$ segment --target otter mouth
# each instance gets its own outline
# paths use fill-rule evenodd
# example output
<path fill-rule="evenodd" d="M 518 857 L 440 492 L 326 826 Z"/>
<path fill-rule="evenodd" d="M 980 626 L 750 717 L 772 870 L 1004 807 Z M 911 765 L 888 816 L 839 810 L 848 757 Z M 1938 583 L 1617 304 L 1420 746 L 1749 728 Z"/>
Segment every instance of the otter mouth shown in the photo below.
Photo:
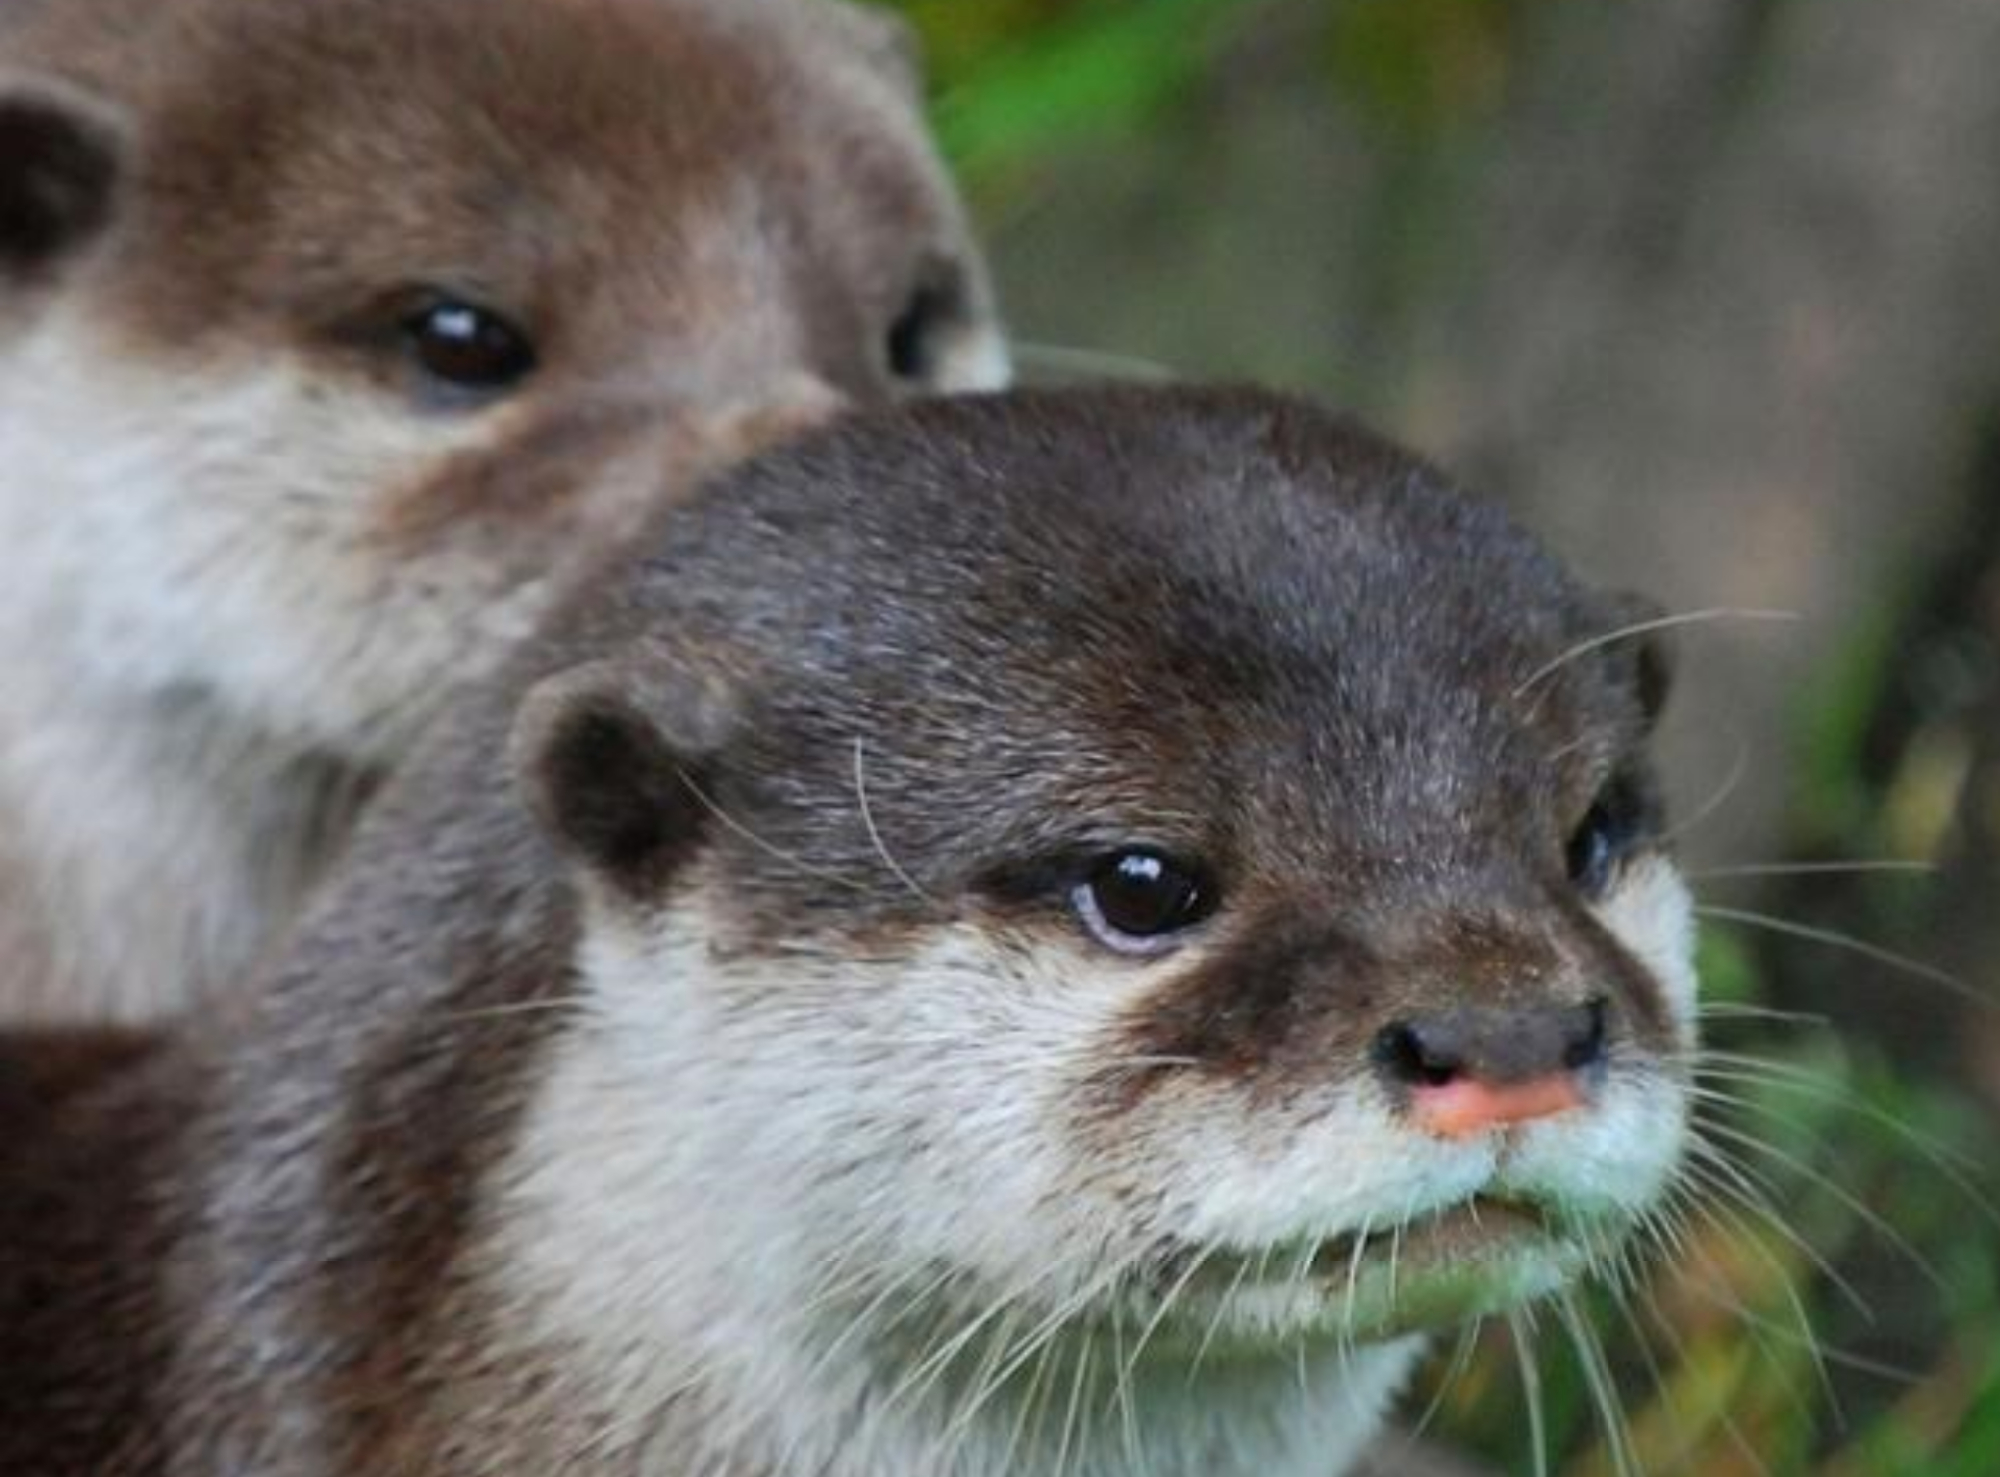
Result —
<path fill-rule="evenodd" d="M 1171 1300 L 1175 1322 L 1202 1323 L 1234 1340 L 1256 1344 L 1320 1331 L 1345 1340 L 1374 1340 L 1461 1323 L 1472 1318 L 1505 1311 L 1566 1286 L 1587 1267 L 1591 1251 L 1582 1229 L 1533 1202 L 1478 1194 L 1393 1226 L 1249 1251 L 1228 1249 L 1187 1253 L 1160 1291 Z"/>

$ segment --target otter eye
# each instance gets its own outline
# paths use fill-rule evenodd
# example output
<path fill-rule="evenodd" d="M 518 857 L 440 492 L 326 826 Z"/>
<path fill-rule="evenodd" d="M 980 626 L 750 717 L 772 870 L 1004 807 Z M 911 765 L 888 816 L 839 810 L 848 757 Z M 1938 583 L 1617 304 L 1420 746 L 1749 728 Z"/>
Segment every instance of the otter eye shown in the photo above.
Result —
<path fill-rule="evenodd" d="M 1595 800 L 1565 844 L 1566 869 L 1573 884 L 1588 897 L 1601 897 L 1609 886 L 1617 867 L 1636 841 L 1640 827 L 1640 802 L 1630 785 L 1614 780 Z"/>
<path fill-rule="evenodd" d="M 1137 848 L 1116 853 L 1100 862 L 1088 878 L 1074 889 L 1071 902 L 1093 936 L 1115 951 L 1134 954 L 1160 953 L 1173 946 L 1174 936 L 1205 918 L 1213 909 L 1212 889 L 1192 870 L 1151 849 Z"/>
<path fill-rule="evenodd" d="M 1614 859 L 1614 852 L 1608 816 L 1602 805 L 1593 805 L 1567 843 L 1566 860 L 1568 873 L 1573 883 L 1588 896 L 1602 895 L 1609 882 Z"/>
<path fill-rule="evenodd" d="M 934 377 L 938 369 L 939 337 L 962 316 L 963 289 L 954 268 L 934 265 L 916 284 L 888 329 L 885 344 L 887 367 L 896 379 L 911 384 L 923 384 Z"/>
<path fill-rule="evenodd" d="M 529 374 L 537 364 L 535 349 L 524 333 L 495 312 L 459 299 L 439 297 L 420 305 L 403 320 L 402 328 L 411 354 L 427 376 L 458 389 L 488 393 L 508 388 Z"/>

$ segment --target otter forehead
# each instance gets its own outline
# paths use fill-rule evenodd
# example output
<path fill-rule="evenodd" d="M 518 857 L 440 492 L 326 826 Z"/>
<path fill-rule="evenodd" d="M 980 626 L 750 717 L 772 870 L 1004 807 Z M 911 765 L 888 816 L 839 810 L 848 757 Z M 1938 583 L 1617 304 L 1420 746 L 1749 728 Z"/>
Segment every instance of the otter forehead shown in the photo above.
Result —
<path fill-rule="evenodd" d="M 1551 835 L 1641 737 L 1645 722 L 1627 650 L 1587 651 L 1535 681 L 1538 669 L 1617 622 L 1498 511 L 1456 494 L 1431 470 L 1349 426 L 1270 399 L 1189 393 L 1160 399 L 1111 393 L 920 409 L 890 427 L 839 433 L 728 484 L 715 500 L 713 544 L 698 529 L 658 576 L 683 588 L 716 587 L 697 568 L 735 569 L 732 592 L 690 619 L 773 675 L 740 769 L 769 777 L 787 802 L 773 823 L 842 852 L 873 845 L 853 828 L 856 745 L 874 820 L 913 868 L 945 878 L 1008 856 L 1133 839 L 1204 855 L 1240 875 L 1339 877 L 1348 888 L 1371 870 L 1449 892 L 1467 868 L 1521 869 L 1561 857 L 1493 843 L 1539 826 Z"/>
<path fill-rule="evenodd" d="M 159 344 L 219 343 L 272 314 L 332 327 L 360 289 L 423 280 L 498 302 L 534 327 L 555 359 L 564 339 L 630 335 L 636 325 L 681 332 L 795 314 L 826 346 L 853 337 L 854 324 L 829 320 L 857 295 L 890 303 L 909 287 L 907 255 L 956 248 L 963 229 L 918 124 L 914 87 L 863 33 L 795 0 L 722 6 L 701 0 L 351 0 L 300 7 L 222 3 L 185 4 L 172 22 L 143 30 L 138 54 L 118 48 L 80 69 L 144 120 L 143 222 L 108 266 L 127 324 Z"/>

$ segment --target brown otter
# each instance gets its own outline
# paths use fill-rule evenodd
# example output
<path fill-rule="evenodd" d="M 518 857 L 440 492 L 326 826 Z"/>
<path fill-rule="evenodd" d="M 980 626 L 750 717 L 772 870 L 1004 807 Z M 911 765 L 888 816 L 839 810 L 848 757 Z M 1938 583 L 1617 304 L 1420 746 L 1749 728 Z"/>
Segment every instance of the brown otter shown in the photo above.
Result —
<path fill-rule="evenodd" d="M 47 1042 L 13 1045 L 22 1126 L 0 1148 L 0 1470 L 45 1473 L 727 1474 L 916 1477 L 1049 1473 L 1327 1476 L 1373 1433 L 1425 1330 L 1564 1285 L 1664 1193 L 1684 1139 L 1693 1015 L 1687 898 L 1664 849 L 1646 745 L 1664 674 L 1650 647 L 1596 639 L 1619 618 L 1495 511 L 1349 424 L 1263 394 L 1182 390 L 940 400 L 834 426 L 726 476 L 667 518 L 437 731 L 375 806 L 281 967 L 234 1006 L 48 1065 Z"/>
<path fill-rule="evenodd" d="M 1006 372 L 982 266 L 921 124 L 916 77 L 891 21 L 829 0 L 0 0 L 0 641 L 9 674 L 0 708 L 0 955 L 17 963 L 8 1012 L 141 1015 L 244 968 L 289 921 L 367 792 L 458 684 L 489 672 L 599 544 L 715 465 L 841 404 L 995 384 Z"/>

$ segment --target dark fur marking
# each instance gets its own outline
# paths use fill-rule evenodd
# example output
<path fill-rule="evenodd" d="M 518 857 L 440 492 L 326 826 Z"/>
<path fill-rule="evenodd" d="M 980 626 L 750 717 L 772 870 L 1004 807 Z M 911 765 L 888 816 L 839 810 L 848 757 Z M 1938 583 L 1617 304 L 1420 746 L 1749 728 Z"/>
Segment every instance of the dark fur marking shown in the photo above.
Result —
<path fill-rule="evenodd" d="M 0 95 L 0 265 L 18 276 L 33 275 L 99 232 L 109 217 L 119 166 L 119 141 L 108 126 L 75 101 L 47 91 L 33 90 Z"/>

